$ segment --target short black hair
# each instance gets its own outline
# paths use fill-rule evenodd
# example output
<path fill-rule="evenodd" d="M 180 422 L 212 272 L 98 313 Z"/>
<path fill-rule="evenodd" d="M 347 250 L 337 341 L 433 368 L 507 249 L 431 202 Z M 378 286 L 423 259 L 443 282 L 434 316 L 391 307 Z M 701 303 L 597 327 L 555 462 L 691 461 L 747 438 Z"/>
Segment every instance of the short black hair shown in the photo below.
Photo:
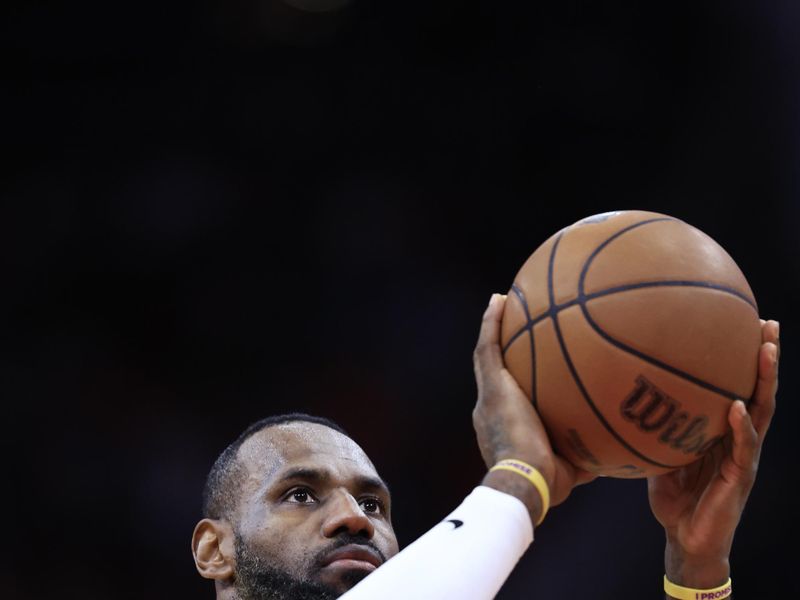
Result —
<path fill-rule="evenodd" d="M 263 418 L 249 425 L 219 456 L 214 463 L 207 477 L 203 492 L 202 510 L 204 518 L 232 520 L 237 503 L 240 488 L 246 475 L 241 464 L 237 459 L 238 450 L 245 441 L 254 434 L 268 427 L 291 422 L 308 422 L 322 425 L 330 428 L 346 436 L 350 437 L 342 427 L 330 419 L 298 412 L 292 412 Z"/>

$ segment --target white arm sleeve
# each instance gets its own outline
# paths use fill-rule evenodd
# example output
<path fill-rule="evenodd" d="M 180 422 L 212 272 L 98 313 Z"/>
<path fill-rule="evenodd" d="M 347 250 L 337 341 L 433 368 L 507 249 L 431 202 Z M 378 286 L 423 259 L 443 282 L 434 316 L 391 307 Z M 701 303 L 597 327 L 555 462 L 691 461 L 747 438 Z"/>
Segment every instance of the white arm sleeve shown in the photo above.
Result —
<path fill-rule="evenodd" d="M 341 597 L 342 600 L 485 600 L 494 598 L 520 558 L 533 540 L 533 529 L 528 511 L 523 503 L 515 497 L 485 486 L 479 486 L 468 495 L 459 507 L 445 519 L 388 561 Z"/>

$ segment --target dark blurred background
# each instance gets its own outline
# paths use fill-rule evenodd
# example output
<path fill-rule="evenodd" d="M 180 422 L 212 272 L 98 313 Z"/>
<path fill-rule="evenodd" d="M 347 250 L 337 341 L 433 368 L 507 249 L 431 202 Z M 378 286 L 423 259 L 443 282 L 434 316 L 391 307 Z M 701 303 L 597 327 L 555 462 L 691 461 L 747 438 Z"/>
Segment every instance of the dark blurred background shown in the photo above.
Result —
<path fill-rule="evenodd" d="M 506 291 L 523 261 L 548 235 L 580 218 L 607 210 L 635 208 L 666 212 L 702 229 L 726 248 L 746 274 L 764 317 L 780 319 L 785 346 L 779 404 L 755 488 L 735 541 L 731 570 L 738 598 L 765 598 L 768 591 L 797 592 L 796 503 L 789 487 L 797 470 L 795 308 L 798 296 L 800 192 L 800 6 L 795 2 L 561 2 L 274 0 L 181 3 L 7 2 L 0 25 L 3 61 L 2 266 L 2 356 L 5 557 L 0 563 L 3 598 L 213 598 L 213 586 L 195 573 L 189 544 L 205 475 L 216 456 L 248 423 L 269 414 L 298 409 L 336 419 L 360 442 L 394 490 L 396 531 L 405 546 L 454 508 L 484 473 L 470 423 L 475 394 L 470 355 L 489 293 Z M 645 482 L 605 479 L 581 489 L 554 511 L 498 598 L 660 598 L 663 571 L 663 535 L 648 511 Z"/>

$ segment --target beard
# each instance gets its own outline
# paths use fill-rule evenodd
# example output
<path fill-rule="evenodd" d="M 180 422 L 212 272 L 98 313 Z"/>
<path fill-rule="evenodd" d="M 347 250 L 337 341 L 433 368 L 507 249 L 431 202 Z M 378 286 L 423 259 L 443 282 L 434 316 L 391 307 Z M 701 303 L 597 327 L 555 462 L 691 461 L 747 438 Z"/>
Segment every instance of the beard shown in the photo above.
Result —
<path fill-rule="evenodd" d="M 236 564 L 236 580 L 235 587 L 237 600 L 335 600 L 344 592 L 327 585 L 307 579 L 300 579 L 286 571 L 269 566 L 264 558 L 248 546 L 237 533 L 235 540 Z M 353 571 L 345 574 L 342 579 L 349 589 L 369 574 L 363 571 Z M 334 548 L 354 542 L 352 538 L 338 540 L 327 552 Z M 362 538 L 358 543 L 364 543 Z"/>

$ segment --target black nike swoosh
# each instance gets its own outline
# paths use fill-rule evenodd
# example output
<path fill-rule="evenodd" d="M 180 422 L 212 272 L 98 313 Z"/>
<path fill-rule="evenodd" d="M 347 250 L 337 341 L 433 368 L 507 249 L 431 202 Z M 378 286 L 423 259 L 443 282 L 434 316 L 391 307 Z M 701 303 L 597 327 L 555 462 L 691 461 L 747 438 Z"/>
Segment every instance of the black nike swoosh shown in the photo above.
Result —
<path fill-rule="evenodd" d="M 449 522 L 454 524 L 454 529 L 456 529 L 462 526 L 463 525 L 463 521 L 455 519 L 450 519 L 444 522 Z"/>

